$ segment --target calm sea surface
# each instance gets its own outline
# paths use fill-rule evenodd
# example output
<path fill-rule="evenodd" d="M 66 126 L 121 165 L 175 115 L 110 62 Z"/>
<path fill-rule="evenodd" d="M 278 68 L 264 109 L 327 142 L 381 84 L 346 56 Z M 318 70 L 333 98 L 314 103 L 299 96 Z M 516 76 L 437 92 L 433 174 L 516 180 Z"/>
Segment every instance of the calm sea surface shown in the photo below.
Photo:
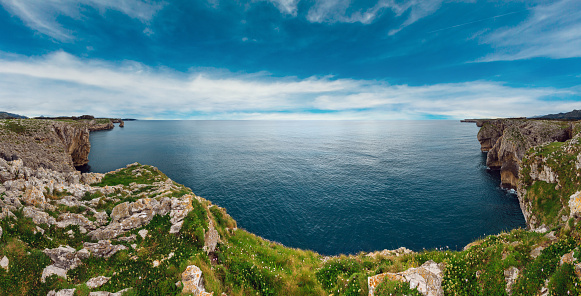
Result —
<path fill-rule="evenodd" d="M 189 187 L 197 194 L 225 208 L 238 221 L 238 226 L 263 237 L 291 247 L 309 249 L 328 255 L 397 248 L 401 246 L 416 250 L 440 247 L 459 249 L 476 238 L 525 225 L 516 196 L 499 189 L 499 175 L 488 171 L 476 137 L 478 128 L 473 124 L 448 121 L 130 121 L 122 128 L 91 133 L 90 171 L 104 173 L 134 162 L 156 166 L 172 179 Z"/>

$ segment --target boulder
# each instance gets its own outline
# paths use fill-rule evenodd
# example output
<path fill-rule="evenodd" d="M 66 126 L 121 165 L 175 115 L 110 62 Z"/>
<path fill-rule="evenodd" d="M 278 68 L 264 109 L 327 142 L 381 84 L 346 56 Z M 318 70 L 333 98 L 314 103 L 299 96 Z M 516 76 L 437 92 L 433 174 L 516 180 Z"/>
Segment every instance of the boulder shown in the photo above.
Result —
<path fill-rule="evenodd" d="M 76 289 L 74 288 L 72 289 L 63 289 L 57 292 L 56 292 L 53 290 L 48 293 L 47 296 L 74 296 L 75 294 Z"/>
<path fill-rule="evenodd" d="M 9 268 L 9 260 L 5 255 L 0 261 L 0 267 L 6 270 L 7 272 Z"/>
<path fill-rule="evenodd" d="M 126 250 L 127 248 L 122 245 L 113 245 L 110 240 L 101 240 L 97 243 L 89 243 L 85 242 L 83 247 L 88 250 L 95 256 L 99 257 L 108 258 L 112 256 L 117 252 L 121 250 Z"/>
<path fill-rule="evenodd" d="M 138 234 L 143 238 L 141 239 L 145 239 L 146 235 L 147 237 L 148 231 L 149 230 L 143 229 L 139 231 Z"/>
<path fill-rule="evenodd" d="M 505 289 L 506 289 L 507 294 L 510 295 L 512 294 L 512 287 L 516 281 L 519 275 L 519 269 L 513 266 L 504 271 L 505 280 L 507 284 Z"/>
<path fill-rule="evenodd" d="M 581 191 L 577 191 L 575 194 L 571 195 L 568 203 L 570 210 L 570 217 L 576 217 L 580 216 L 581 212 Z"/>
<path fill-rule="evenodd" d="M 47 277 L 51 276 L 52 275 L 56 275 L 58 276 L 66 279 L 68 277 L 66 276 L 67 270 L 57 267 L 53 265 L 49 265 L 43 270 L 41 278 L 41 282 L 44 283 L 45 283 Z"/>
<path fill-rule="evenodd" d="M 73 269 L 78 266 L 81 262 L 81 258 L 78 257 L 76 253 L 77 253 L 75 249 L 69 246 L 59 246 L 58 248 L 50 249 L 46 249 L 43 251 L 53 262 L 53 266 L 67 270 Z"/>
<path fill-rule="evenodd" d="M 403 272 L 397 273 L 386 273 L 367 278 L 368 280 L 369 295 L 373 296 L 375 290 L 379 284 L 385 280 L 400 281 L 408 282 L 410 284 L 410 288 L 416 288 L 423 296 L 443 296 L 444 294 L 441 284 L 443 275 L 443 267 L 431 260 L 429 260 L 417 268 L 411 268 Z"/>
<path fill-rule="evenodd" d="M 87 281 L 86 284 L 90 289 L 94 289 L 99 287 L 107 283 L 110 279 L 110 277 L 99 276 L 99 277 L 92 278 Z"/>
<path fill-rule="evenodd" d="M 194 265 L 189 265 L 186 269 L 182 274 L 182 278 L 183 288 L 182 293 L 191 293 L 196 296 L 208 296 L 213 295 L 213 292 L 211 293 L 206 292 L 203 283 L 202 271 L 198 267 Z"/>

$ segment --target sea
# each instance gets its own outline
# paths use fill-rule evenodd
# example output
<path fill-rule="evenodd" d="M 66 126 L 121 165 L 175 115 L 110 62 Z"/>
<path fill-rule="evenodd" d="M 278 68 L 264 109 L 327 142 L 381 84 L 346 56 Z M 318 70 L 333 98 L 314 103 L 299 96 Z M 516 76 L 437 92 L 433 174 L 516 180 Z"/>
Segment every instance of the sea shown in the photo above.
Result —
<path fill-rule="evenodd" d="M 103 173 L 117 169 L 134 162 L 156 166 L 170 178 L 192 189 L 194 193 L 224 208 L 237 222 L 239 227 L 269 240 L 281 243 L 289 247 L 312 250 L 324 255 L 350 254 L 403 247 L 418 251 L 424 249 L 448 249 L 459 250 L 475 239 L 526 226 L 515 194 L 499 188 L 500 174 L 486 168 L 486 154 L 481 152 L 477 136 L 478 129 L 474 124 L 443 120 L 427 121 L 161 121 L 139 120 L 125 122 L 125 127 L 91 133 L 88 171 Z"/>

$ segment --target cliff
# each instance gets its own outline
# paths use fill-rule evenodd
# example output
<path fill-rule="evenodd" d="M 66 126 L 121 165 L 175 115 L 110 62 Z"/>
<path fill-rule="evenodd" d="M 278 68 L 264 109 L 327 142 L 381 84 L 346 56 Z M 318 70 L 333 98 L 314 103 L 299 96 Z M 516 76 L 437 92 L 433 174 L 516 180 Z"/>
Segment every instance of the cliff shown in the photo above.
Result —
<path fill-rule="evenodd" d="M 518 186 L 518 180 L 519 172 L 522 160 L 526 152 L 532 147 L 547 143 L 556 142 L 563 142 L 571 138 L 574 123 L 570 123 L 557 121 L 539 120 L 515 119 L 498 119 L 494 120 L 486 120 L 480 121 L 481 128 L 477 136 L 480 143 L 482 152 L 488 152 L 486 164 L 490 169 L 496 170 L 500 170 L 501 176 L 501 186 L 505 188 L 516 189 Z"/>
<path fill-rule="evenodd" d="M 569 220 L 553 228 L 536 232 L 519 229 L 482 238 L 468 245 L 462 250 L 428 250 L 413 252 L 404 248 L 352 255 L 328 257 L 309 251 L 291 248 L 260 238 L 237 227 L 236 221 L 224 209 L 194 194 L 192 190 L 174 182 L 156 168 L 136 163 L 106 174 L 85 173 L 71 170 L 56 171 L 41 165 L 27 167 L 23 155 L 41 155 L 40 151 L 23 151 L 16 148 L 45 149 L 32 137 L 18 139 L 32 141 L 39 145 L 23 146 L 17 141 L 1 142 L 15 152 L 15 160 L 0 160 L 0 295 L 316 295 L 549 295 L 581 295 L 581 237 L 581 219 L 579 215 L 581 186 L 575 178 L 573 182 L 563 181 L 579 173 L 581 166 L 581 145 L 577 136 L 565 143 L 541 145 L 527 151 L 521 161 L 520 174 L 531 178 L 519 177 L 519 191 L 526 190 L 532 206 L 529 211 L 541 221 L 549 216 L 534 205 L 548 204 L 548 214 L 557 210 L 557 219 L 568 214 Z M 565 204 L 545 203 L 553 193 L 545 183 L 557 191 L 566 188 L 559 197 L 575 192 Z M 61 158 L 71 157 L 55 131 L 54 144 L 62 149 L 52 149 Z M 52 134 L 53 123 L 46 121 L 45 134 Z M 61 130 L 77 129 L 74 122 L 70 122 Z"/>
<path fill-rule="evenodd" d="M 64 172 L 74 171 L 76 166 L 80 166 L 88 163 L 88 155 L 90 151 L 89 131 L 113 129 L 114 125 L 110 120 L 81 120 L 73 121 L 67 120 L 13 119 L 11 120 L 0 120 L 0 158 L 10 161 L 11 160 L 22 159 L 25 166 L 33 169 L 44 168 Z"/>

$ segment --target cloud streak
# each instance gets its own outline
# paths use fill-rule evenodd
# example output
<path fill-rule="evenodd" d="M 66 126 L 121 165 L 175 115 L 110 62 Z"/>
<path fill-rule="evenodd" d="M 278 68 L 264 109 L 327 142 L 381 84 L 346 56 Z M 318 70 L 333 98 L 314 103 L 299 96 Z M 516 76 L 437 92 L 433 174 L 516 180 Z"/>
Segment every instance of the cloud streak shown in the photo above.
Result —
<path fill-rule="evenodd" d="M 59 17 L 64 16 L 78 20 L 82 19 L 83 15 L 83 6 L 95 8 L 103 14 L 106 10 L 113 10 L 121 12 L 132 18 L 145 22 L 150 21 L 157 11 L 163 7 L 159 4 L 153 4 L 139 0 L 44 0 L 40 1 L 32 0 L 0 0 L 0 4 L 8 11 L 22 20 L 30 28 L 60 41 L 68 41 L 73 39 L 73 31 L 65 28 L 57 21 Z"/>
<path fill-rule="evenodd" d="M 120 65 L 94 60 L 82 60 L 63 52 L 56 52 L 40 58 L 12 57 L 0 58 L 0 103 L 6 110 L 33 116 L 48 115 L 93 114 L 99 116 L 132 117 L 166 119 L 420 119 L 435 116 L 447 118 L 528 116 L 581 108 L 581 103 L 569 99 L 579 97 L 578 91 L 571 89 L 509 87 L 500 82 L 479 81 L 418 86 L 400 85 L 391 85 L 383 81 L 346 79 L 336 79 L 332 77 L 313 77 L 302 79 L 294 77 L 273 77 L 263 73 L 253 74 L 216 74 L 208 71 L 185 73 L 150 68 L 138 63 L 127 61 Z"/>
<path fill-rule="evenodd" d="M 537 6 L 531 9 L 532 13 L 525 21 L 514 27 L 497 30 L 484 38 L 482 42 L 494 45 L 496 52 L 487 56 L 479 61 L 506 61 L 527 59 L 541 57 L 556 59 L 581 57 L 581 29 L 579 25 L 581 21 L 581 2 L 577 0 L 562 0 L 550 4 Z"/>

